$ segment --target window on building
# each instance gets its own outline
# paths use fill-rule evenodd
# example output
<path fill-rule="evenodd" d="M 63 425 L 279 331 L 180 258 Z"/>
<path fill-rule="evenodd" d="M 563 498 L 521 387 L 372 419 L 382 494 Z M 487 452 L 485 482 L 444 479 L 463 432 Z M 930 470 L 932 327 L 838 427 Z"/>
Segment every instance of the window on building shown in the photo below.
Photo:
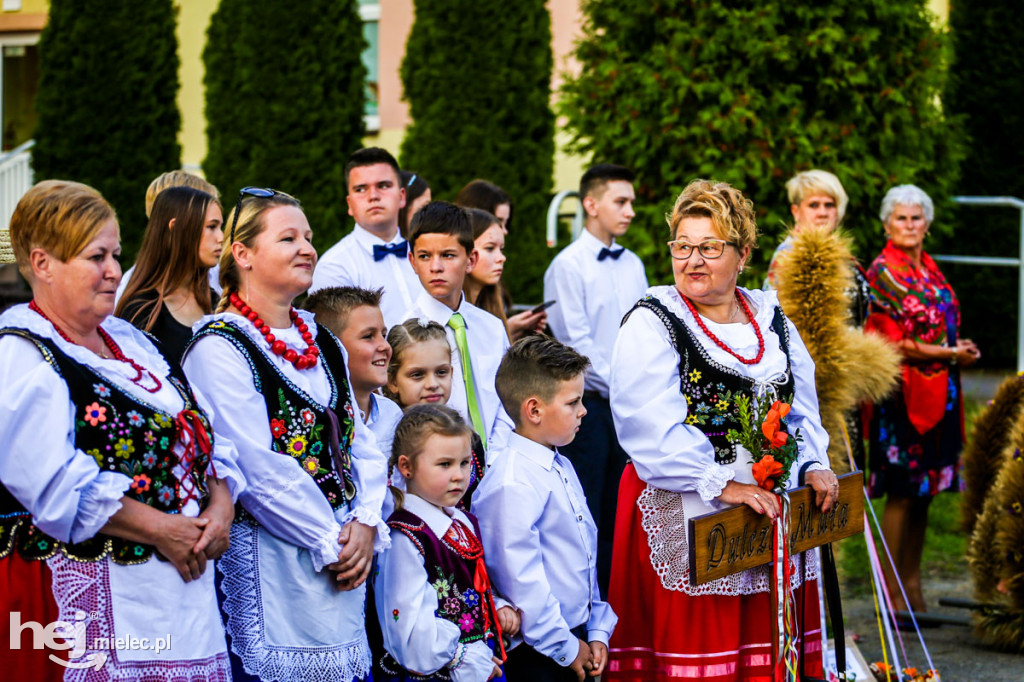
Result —
<path fill-rule="evenodd" d="M 37 119 L 35 108 L 35 100 L 39 82 L 39 65 L 38 34 L 22 35 L 13 36 L 0 36 L 0 150 L 8 151 L 31 139 L 35 131 Z"/>
<path fill-rule="evenodd" d="M 363 21 L 363 34 L 368 44 L 362 55 L 363 62 L 367 69 L 366 94 L 366 101 L 364 115 L 368 132 L 376 132 L 380 129 L 379 106 L 379 85 L 378 32 L 380 16 L 380 5 L 379 0 L 359 0 L 360 15 Z"/>

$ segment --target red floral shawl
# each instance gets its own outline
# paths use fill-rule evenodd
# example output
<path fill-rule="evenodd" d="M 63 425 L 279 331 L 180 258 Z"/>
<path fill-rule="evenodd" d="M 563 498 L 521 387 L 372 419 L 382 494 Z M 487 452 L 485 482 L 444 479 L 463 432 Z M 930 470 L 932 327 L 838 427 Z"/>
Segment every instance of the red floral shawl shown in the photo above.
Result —
<path fill-rule="evenodd" d="M 867 271 L 867 278 L 872 288 L 870 313 L 865 325 L 866 329 L 873 330 L 896 342 L 908 339 L 927 344 L 955 346 L 960 322 L 959 306 L 955 294 L 931 257 L 922 252 L 922 268 L 916 268 L 904 252 L 887 242 L 882 252 Z M 903 392 L 909 419 L 919 433 L 924 434 L 940 422 L 946 409 L 949 367 L 942 361 L 904 361 L 903 365 Z"/>

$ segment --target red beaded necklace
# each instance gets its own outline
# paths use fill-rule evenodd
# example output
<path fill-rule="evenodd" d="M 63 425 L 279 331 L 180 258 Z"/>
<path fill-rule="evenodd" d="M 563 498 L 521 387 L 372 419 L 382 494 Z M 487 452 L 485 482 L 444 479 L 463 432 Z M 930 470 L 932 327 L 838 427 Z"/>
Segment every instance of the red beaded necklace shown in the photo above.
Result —
<path fill-rule="evenodd" d="M 161 390 L 162 383 L 157 376 L 131 359 L 125 356 L 117 344 L 101 326 L 97 326 L 97 332 L 115 359 L 130 365 L 137 373 L 136 377 L 129 381 L 150 393 L 155 393 Z M 74 345 L 80 345 L 72 339 L 52 320 L 47 316 L 33 299 L 29 303 L 29 308 L 48 321 L 65 341 Z M 153 383 L 153 388 L 143 385 L 141 381 L 144 373 L 149 375 Z"/>
<path fill-rule="evenodd" d="M 237 293 L 231 293 L 229 299 L 232 305 L 242 313 L 256 328 L 264 337 L 270 347 L 271 352 L 279 356 L 283 356 L 285 360 L 291 363 L 299 370 L 315 367 L 318 361 L 319 350 L 315 345 L 313 336 L 308 327 L 294 308 L 290 309 L 290 319 L 297 327 L 303 340 L 307 346 L 303 353 L 287 347 L 286 343 L 272 335 L 270 327 L 259 316 Z"/>
<path fill-rule="evenodd" d="M 758 353 L 754 358 L 750 359 L 742 357 L 735 352 L 709 330 L 702 320 L 700 315 L 688 297 L 680 295 L 688 309 L 694 317 L 701 331 L 713 342 L 719 347 L 744 364 L 749 365 L 757 365 L 761 360 L 765 350 L 765 343 L 760 329 L 744 297 L 737 290 L 735 294 L 740 307 L 751 323 L 758 342 Z"/>

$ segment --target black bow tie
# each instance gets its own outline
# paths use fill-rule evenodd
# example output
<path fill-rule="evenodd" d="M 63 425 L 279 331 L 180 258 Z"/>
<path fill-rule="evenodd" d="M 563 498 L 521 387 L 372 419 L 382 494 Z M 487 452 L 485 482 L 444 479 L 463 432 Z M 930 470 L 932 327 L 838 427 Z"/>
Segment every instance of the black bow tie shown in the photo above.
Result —
<path fill-rule="evenodd" d="M 605 260 L 610 257 L 616 261 L 626 249 L 624 247 L 613 250 L 603 246 L 600 252 L 599 252 L 597 260 L 600 262 Z"/>
<path fill-rule="evenodd" d="M 404 259 L 407 255 L 408 251 L 408 241 L 402 241 L 388 245 L 373 245 L 373 253 L 374 261 L 378 262 L 384 259 L 389 255 L 394 255 Z"/>

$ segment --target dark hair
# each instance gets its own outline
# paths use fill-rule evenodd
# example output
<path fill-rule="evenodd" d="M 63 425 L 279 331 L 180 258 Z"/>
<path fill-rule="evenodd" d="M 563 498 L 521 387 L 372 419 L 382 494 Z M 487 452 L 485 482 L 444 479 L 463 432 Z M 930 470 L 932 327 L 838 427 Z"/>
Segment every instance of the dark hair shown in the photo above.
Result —
<path fill-rule="evenodd" d="M 595 165 L 588 169 L 583 175 L 580 181 L 579 196 L 581 201 L 589 195 L 601 189 L 610 181 L 625 181 L 631 183 L 635 181 L 635 175 L 630 169 L 621 165 L 604 163 Z"/>
<path fill-rule="evenodd" d="M 443 405 L 417 404 L 406 409 L 402 418 L 396 427 L 389 460 L 389 477 L 393 474 L 400 456 L 404 455 L 414 462 L 416 457 L 421 454 L 427 440 L 432 434 L 452 437 L 465 436 L 467 443 L 467 455 L 471 448 L 473 430 L 454 409 Z M 402 509 L 404 501 L 404 493 L 394 486 L 389 486 L 394 497 L 396 510 Z"/>
<path fill-rule="evenodd" d="M 502 188 L 489 181 L 481 179 L 474 179 L 462 188 L 456 197 L 454 204 L 467 208 L 479 208 L 495 214 L 498 206 L 502 204 L 507 204 L 511 207 L 511 198 Z"/>
<path fill-rule="evenodd" d="M 475 299 L 468 302 L 499 318 L 507 326 L 507 322 L 501 280 L 497 283 L 484 285 Z M 482 209 L 474 208 L 466 208 L 470 221 L 474 242 L 491 227 L 496 224 L 500 226 L 500 221 L 496 216 Z M 467 280 L 472 275 L 467 275 Z M 465 281 L 463 287 L 465 293 Z"/>
<path fill-rule="evenodd" d="M 546 402 L 552 399 L 562 382 L 574 379 L 582 374 L 590 365 L 590 360 L 570 347 L 548 336 L 537 334 L 520 339 L 509 348 L 499 366 L 495 381 L 497 393 L 507 414 L 519 425 L 521 408 L 524 401 L 531 397 L 537 397 Z"/>
<path fill-rule="evenodd" d="M 135 265 L 135 270 L 116 308 L 115 315 L 123 317 L 129 305 L 138 304 L 140 295 L 155 293 L 153 300 L 143 301 L 128 321 L 146 331 L 153 329 L 166 297 L 183 286 L 188 288 L 204 313 L 209 314 L 212 310 L 208 273 L 209 269 L 199 260 L 199 250 L 209 205 L 217 200 L 210 194 L 187 186 L 174 186 L 163 190 L 156 196 Z"/>
<path fill-rule="evenodd" d="M 351 170 L 355 168 L 375 165 L 380 164 L 386 164 L 392 167 L 396 175 L 396 178 L 400 176 L 400 168 L 398 163 L 392 154 L 383 148 L 375 147 L 369 147 L 360 149 L 351 154 L 345 166 L 345 177 L 347 186 Z"/>
<path fill-rule="evenodd" d="M 449 202 L 441 201 L 432 201 L 424 206 L 412 219 L 407 239 L 411 249 L 415 247 L 416 240 L 423 234 L 444 234 L 454 236 L 460 245 L 465 249 L 467 254 L 471 254 L 475 248 L 472 229 L 467 212 L 462 208 Z"/>
<path fill-rule="evenodd" d="M 348 317 L 353 310 L 359 307 L 364 306 L 379 308 L 383 291 L 383 287 L 373 290 L 356 287 L 328 287 L 317 291 L 309 295 L 302 304 L 304 309 L 313 313 L 317 322 L 331 330 L 336 336 L 340 337 L 348 323 Z"/>
<path fill-rule="evenodd" d="M 404 170 L 399 173 L 400 181 L 406 192 L 406 203 L 399 211 L 398 221 L 400 229 L 404 235 L 408 234 L 410 216 L 409 213 L 412 203 L 430 189 L 429 183 L 418 173 Z"/>

